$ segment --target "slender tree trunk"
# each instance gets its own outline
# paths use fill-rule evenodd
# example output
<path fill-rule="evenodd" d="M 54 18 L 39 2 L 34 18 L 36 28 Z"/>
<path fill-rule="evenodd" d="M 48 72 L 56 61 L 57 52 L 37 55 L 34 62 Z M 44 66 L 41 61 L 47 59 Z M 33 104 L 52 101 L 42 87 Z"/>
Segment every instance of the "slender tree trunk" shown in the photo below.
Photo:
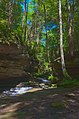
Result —
<path fill-rule="evenodd" d="M 10 0 L 7 5 L 8 17 L 8 28 L 11 29 L 12 19 L 12 14 L 13 8 L 13 4 Z"/>
<path fill-rule="evenodd" d="M 74 0 L 73 0 L 72 9 L 72 17 L 71 24 L 72 22 L 71 32 L 72 36 L 71 34 L 71 56 L 74 56 Z"/>
<path fill-rule="evenodd" d="M 72 56 L 74 55 L 74 2 L 73 0 L 72 10 L 71 8 L 69 0 L 65 1 L 67 2 L 67 10 L 68 16 L 67 21 L 68 27 L 67 25 L 68 29 L 67 28 L 68 31 L 68 45 L 69 51 L 69 55 Z M 72 18 L 71 19 L 71 17 L 72 17 Z"/>
<path fill-rule="evenodd" d="M 45 3 L 43 3 L 44 11 L 44 16 L 45 24 L 46 36 L 46 55 L 48 63 L 49 61 L 49 56 L 48 43 L 48 36 L 46 28 L 47 23 L 46 14 L 46 8 Z"/>
<path fill-rule="evenodd" d="M 62 13 L 61 4 L 61 0 L 59 0 L 59 16 L 60 30 L 60 48 L 61 60 L 62 70 L 64 77 L 69 78 L 70 78 L 70 77 L 67 72 L 66 70 L 65 63 L 64 54 L 63 45 L 63 41 L 62 28 Z"/>
<path fill-rule="evenodd" d="M 24 23 L 23 22 L 24 25 L 24 43 L 27 39 L 27 21 L 28 9 L 28 5 L 27 0 L 25 0 L 24 3 L 24 17 L 23 15 L 24 19 L 23 17 Z"/>
<path fill-rule="evenodd" d="M 71 49 L 70 51 L 71 38 L 71 26 L 70 13 L 70 5 L 69 0 L 66 0 L 67 4 L 67 28 L 68 38 L 67 36 L 68 40 L 68 49 L 70 55 L 71 53 L 70 54 Z"/>
<path fill-rule="evenodd" d="M 26 9 L 27 11 L 26 6 L 27 3 L 26 2 L 26 0 L 25 0 L 24 6 L 25 12 L 24 14 L 26 15 L 24 15 L 25 17 L 24 29 L 24 43 L 26 40 L 26 16 L 27 18 Z"/>

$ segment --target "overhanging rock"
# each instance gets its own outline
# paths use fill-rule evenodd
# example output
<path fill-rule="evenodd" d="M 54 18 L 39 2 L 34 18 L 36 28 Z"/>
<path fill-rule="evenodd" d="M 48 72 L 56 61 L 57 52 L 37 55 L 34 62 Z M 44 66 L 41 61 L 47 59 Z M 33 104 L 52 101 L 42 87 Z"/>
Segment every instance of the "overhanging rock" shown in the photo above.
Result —
<path fill-rule="evenodd" d="M 7 79 L 11 77 L 18 77 L 16 78 L 21 77 L 25 77 L 27 74 L 24 69 L 27 68 L 28 70 L 30 66 L 30 62 L 28 57 L 26 56 L 28 55 L 23 53 L 23 49 L 21 48 L 17 48 L 17 45 L 13 44 L 10 45 L 6 44 L 2 44 L 1 42 L 0 47 L 0 80 L 3 79 Z"/>

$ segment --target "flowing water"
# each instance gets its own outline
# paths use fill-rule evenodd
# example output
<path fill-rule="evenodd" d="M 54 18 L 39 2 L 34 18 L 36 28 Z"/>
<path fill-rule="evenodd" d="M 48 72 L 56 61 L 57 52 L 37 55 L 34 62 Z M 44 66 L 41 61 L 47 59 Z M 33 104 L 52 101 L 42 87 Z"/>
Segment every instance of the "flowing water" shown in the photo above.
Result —
<path fill-rule="evenodd" d="M 3 91 L 3 95 L 6 96 L 15 96 L 23 94 L 27 92 L 27 91 L 32 89 L 34 87 L 14 87 L 16 88 L 12 88 L 9 90 Z"/>

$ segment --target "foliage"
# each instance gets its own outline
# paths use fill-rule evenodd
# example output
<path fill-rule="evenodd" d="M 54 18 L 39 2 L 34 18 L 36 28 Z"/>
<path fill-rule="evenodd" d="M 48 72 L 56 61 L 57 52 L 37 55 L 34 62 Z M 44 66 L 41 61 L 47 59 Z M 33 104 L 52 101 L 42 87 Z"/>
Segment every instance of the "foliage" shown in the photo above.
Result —
<path fill-rule="evenodd" d="M 59 36 L 60 38 L 59 27 L 60 26 L 59 19 L 59 10 L 58 8 L 59 2 L 55 0 L 28 0 L 30 1 L 24 0 L 1 0 L 0 3 L 0 42 L 7 43 L 15 43 L 19 46 L 23 46 L 28 48 L 25 49 L 27 50 L 26 53 L 28 53 L 30 58 L 39 63 L 33 64 L 36 66 L 37 64 L 38 70 L 39 71 L 33 72 L 39 75 L 42 75 L 47 73 L 48 76 L 47 76 L 49 80 L 54 80 L 56 77 L 57 76 L 53 74 L 55 73 L 56 74 L 54 64 L 55 66 L 55 61 L 62 64 L 62 61 L 55 60 L 60 57 L 60 43 Z M 68 55 L 69 53 L 69 51 L 79 51 L 79 43 L 78 39 L 79 35 L 78 30 L 79 32 L 79 25 L 78 21 L 79 15 L 78 16 L 79 8 L 79 2 L 77 1 L 70 2 L 69 0 L 63 0 L 61 4 L 62 6 L 62 15 L 63 27 L 62 31 L 63 39 L 63 48 L 64 54 Z M 68 39 L 69 32 L 70 34 L 69 29 L 71 29 L 71 37 L 72 38 Z M 68 5 L 67 1 L 69 2 L 70 10 L 68 13 Z M 73 40 L 73 44 L 74 46 L 72 50 L 72 45 L 71 41 Z M 68 19 L 70 19 L 69 24 L 68 23 Z M 68 76 L 67 71 L 65 74 L 67 74 L 66 76 Z M 66 58 L 65 56 L 65 60 L 66 62 Z M 25 8 L 26 5 L 26 10 Z M 73 27 L 74 25 L 74 29 Z"/>

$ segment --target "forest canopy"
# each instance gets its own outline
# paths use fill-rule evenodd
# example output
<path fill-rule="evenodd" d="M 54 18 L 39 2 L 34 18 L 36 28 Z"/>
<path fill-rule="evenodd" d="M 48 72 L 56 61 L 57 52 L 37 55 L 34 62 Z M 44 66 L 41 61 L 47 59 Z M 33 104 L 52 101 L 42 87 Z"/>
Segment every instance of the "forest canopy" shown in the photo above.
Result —
<path fill-rule="evenodd" d="M 28 52 L 31 56 L 33 53 L 33 57 L 38 60 L 39 64 L 38 65 L 38 73 L 41 74 L 46 72 L 53 72 L 51 73 L 50 73 L 49 78 L 52 78 L 56 71 L 55 65 L 55 63 L 57 67 L 60 66 L 61 68 L 57 70 L 61 70 L 62 68 L 63 75 L 69 78 L 71 78 L 70 77 L 66 70 L 68 62 L 67 61 L 72 59 L 72 58 L 76 57 L 79 52 L 79 39 L 78 41 L 79 33 L 79 21 L 78 23 L 79 17 L 79 1 L 77 0 L 0 0 L 0 42 L 7 43 L 9 43 L 7 44 L 13 43 L 17 44 L 18 47 L 29 47 Z M 60 65 L 61 63 L 61 67 Z"/>

